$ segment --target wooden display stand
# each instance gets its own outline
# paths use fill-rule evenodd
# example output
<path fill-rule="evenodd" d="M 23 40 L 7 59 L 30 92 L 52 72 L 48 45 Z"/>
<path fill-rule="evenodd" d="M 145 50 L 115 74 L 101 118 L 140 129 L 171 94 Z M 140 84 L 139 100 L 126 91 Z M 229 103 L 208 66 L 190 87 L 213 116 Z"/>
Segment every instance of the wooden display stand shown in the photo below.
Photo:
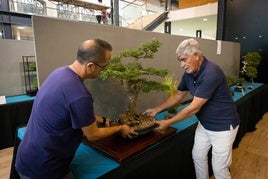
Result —
<path fill-rule="evenodd" d="M 83 143 L 101 151 L 107 156 L 112 158 L 117 161 L 117 162 L 122 163 L 144 151 L 149 147 L 171 137 L 175 134 L 177 129 L 170 127 L 164 134 L 160 134 L 156 132 L 152 131 L 146 134 L 137 137 L 132 139 L 126 139 L 122 138 L 119 134 L 116 134 L 106 138 L 94 141 L 89 141 L 85 138 L 84 140 L 83 138 Z"/>

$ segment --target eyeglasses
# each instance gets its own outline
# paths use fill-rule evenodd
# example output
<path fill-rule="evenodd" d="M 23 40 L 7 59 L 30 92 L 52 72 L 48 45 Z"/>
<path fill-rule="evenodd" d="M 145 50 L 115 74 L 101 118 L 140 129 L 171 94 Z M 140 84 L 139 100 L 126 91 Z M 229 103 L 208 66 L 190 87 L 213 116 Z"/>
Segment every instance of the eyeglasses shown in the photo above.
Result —
<path fill-rule="evenodd" d="M 95 65 L 99 67 L 103 70 L 105 70 L 105 68 L 106 68 L 108 64 L 107 64 L 103 66 L 98 64 L 99 63 L 93 62 Z"/>

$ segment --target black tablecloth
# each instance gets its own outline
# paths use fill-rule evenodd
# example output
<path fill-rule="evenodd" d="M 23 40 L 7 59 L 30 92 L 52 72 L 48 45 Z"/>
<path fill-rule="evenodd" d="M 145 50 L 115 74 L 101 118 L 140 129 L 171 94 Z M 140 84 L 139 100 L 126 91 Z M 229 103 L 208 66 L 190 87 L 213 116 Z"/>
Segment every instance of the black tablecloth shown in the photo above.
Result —
<path fill-rule="evenodd" d="M 0 149 L 1 149 L 13 146 L 15 137 L 16 128 L 21 125 L 26 124 L 27 124 L 31 111 L 33 103 L 33 100 L 26 100 L 28 101 L 17 102 L 8 104 L 0 105 Z"/>
<path fill-rule="evenodd" d="M 100 178 L 164 178 L 171 178 L 190 179 L 195 178 L 194 168 L 191 154 L 193 143 L 196 123 L 188 128 L 178 133 L 171 138 L 135 157 L 125 163 L 101 176 Z M 241 121 L 237 136 L 234 143 L 234 147 L 237 147 L 242 138 L 246 132 L 254 131 L 256 123 L 260 120 L 264 113 L 268 111 L 268 85 L 265 85 L 253 90 L 248 94 L 237 101 L 236 102 L 239 115 Z M 28 121 L 28 116 L 24 114 L 23 115 L 22 119 Z M 27 107 L 30 113 L 31 106 L 29 103 Z M 17 120 L 20 118 L 21 117 L 15 114 Z M 14 147 L 16 150 L 18 143 Z M 14 168 L 14 163 L 12 163 L 12 168 Z M 14 137 L 15 132 L 11 133 Z M 24 110 L 20 108 L 20 111 L 25 111 Z M 14 173 L 10 176 L 15 176 Z M 26 105 L 25 103 L 20 105 Z M 18 127 L 18 124 L 14 125 Z M 11 129 L 7 130 L 11 132 Z"/>
<path fill-rule="evenodd" d="M 268 84 L 266 84 L 248 93 L 248 94 L 237 101 L 236 102 L 238 111 L 240 118 L 240 125 L 234 144 L 234 148 L 238 147 L 239 144 L 242 138 L 247 132 L 251 132 L 255 130 L 255 127 L 258 122 L 267 111 L 268 113 Z"/>
<path fill-rule="evenodd" d="M 126 179 L 135 178 L 140 178 L 138 179 L 147 178 L 170 178 L 191 179 L 195 179 L 195 174 L 193 162 L 191 156 L 195 130 L 197 126 L 197 123 L 190 127 L 178 133 L 174 136 L 166 141 L 130 160 L 111 171 L 100 177 L 101 178 L 128 178 Z"/>

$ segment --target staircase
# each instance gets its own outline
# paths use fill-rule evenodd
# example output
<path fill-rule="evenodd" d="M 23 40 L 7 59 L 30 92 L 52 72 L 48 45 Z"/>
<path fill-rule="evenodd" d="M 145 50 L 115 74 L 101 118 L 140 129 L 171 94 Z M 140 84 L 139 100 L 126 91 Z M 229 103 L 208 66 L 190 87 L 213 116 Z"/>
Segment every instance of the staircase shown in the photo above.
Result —
<path fill-rule="evenodd" d="M 157 13 L 148 15 L 146 16 L 142 16 L 136 20 L 131 24 L 128 27 L 128 28 L 142 30 L 152 31 L 153 30 L 159 25 L 165 21 L 168 17 L 168 11 L 166 11 L 162 13 Z"/>

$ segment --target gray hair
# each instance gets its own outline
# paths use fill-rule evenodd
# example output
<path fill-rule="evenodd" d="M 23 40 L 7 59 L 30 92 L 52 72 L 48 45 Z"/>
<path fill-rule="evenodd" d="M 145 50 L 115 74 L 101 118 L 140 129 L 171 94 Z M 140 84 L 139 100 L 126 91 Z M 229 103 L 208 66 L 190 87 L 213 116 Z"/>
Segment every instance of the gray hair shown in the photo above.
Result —
<path fill-rule="evenodd" d="M 202 56 L 202 52 L 199 45 L 198 41 L 194 40 L 196 39 L 191 38 L 189 39 L 187 39 L 181 42 L 177 48 L 176 53 L 179 58 L 182 55 L 194 55 L 192 54 L 196 53 L 201 56 Z"/>

